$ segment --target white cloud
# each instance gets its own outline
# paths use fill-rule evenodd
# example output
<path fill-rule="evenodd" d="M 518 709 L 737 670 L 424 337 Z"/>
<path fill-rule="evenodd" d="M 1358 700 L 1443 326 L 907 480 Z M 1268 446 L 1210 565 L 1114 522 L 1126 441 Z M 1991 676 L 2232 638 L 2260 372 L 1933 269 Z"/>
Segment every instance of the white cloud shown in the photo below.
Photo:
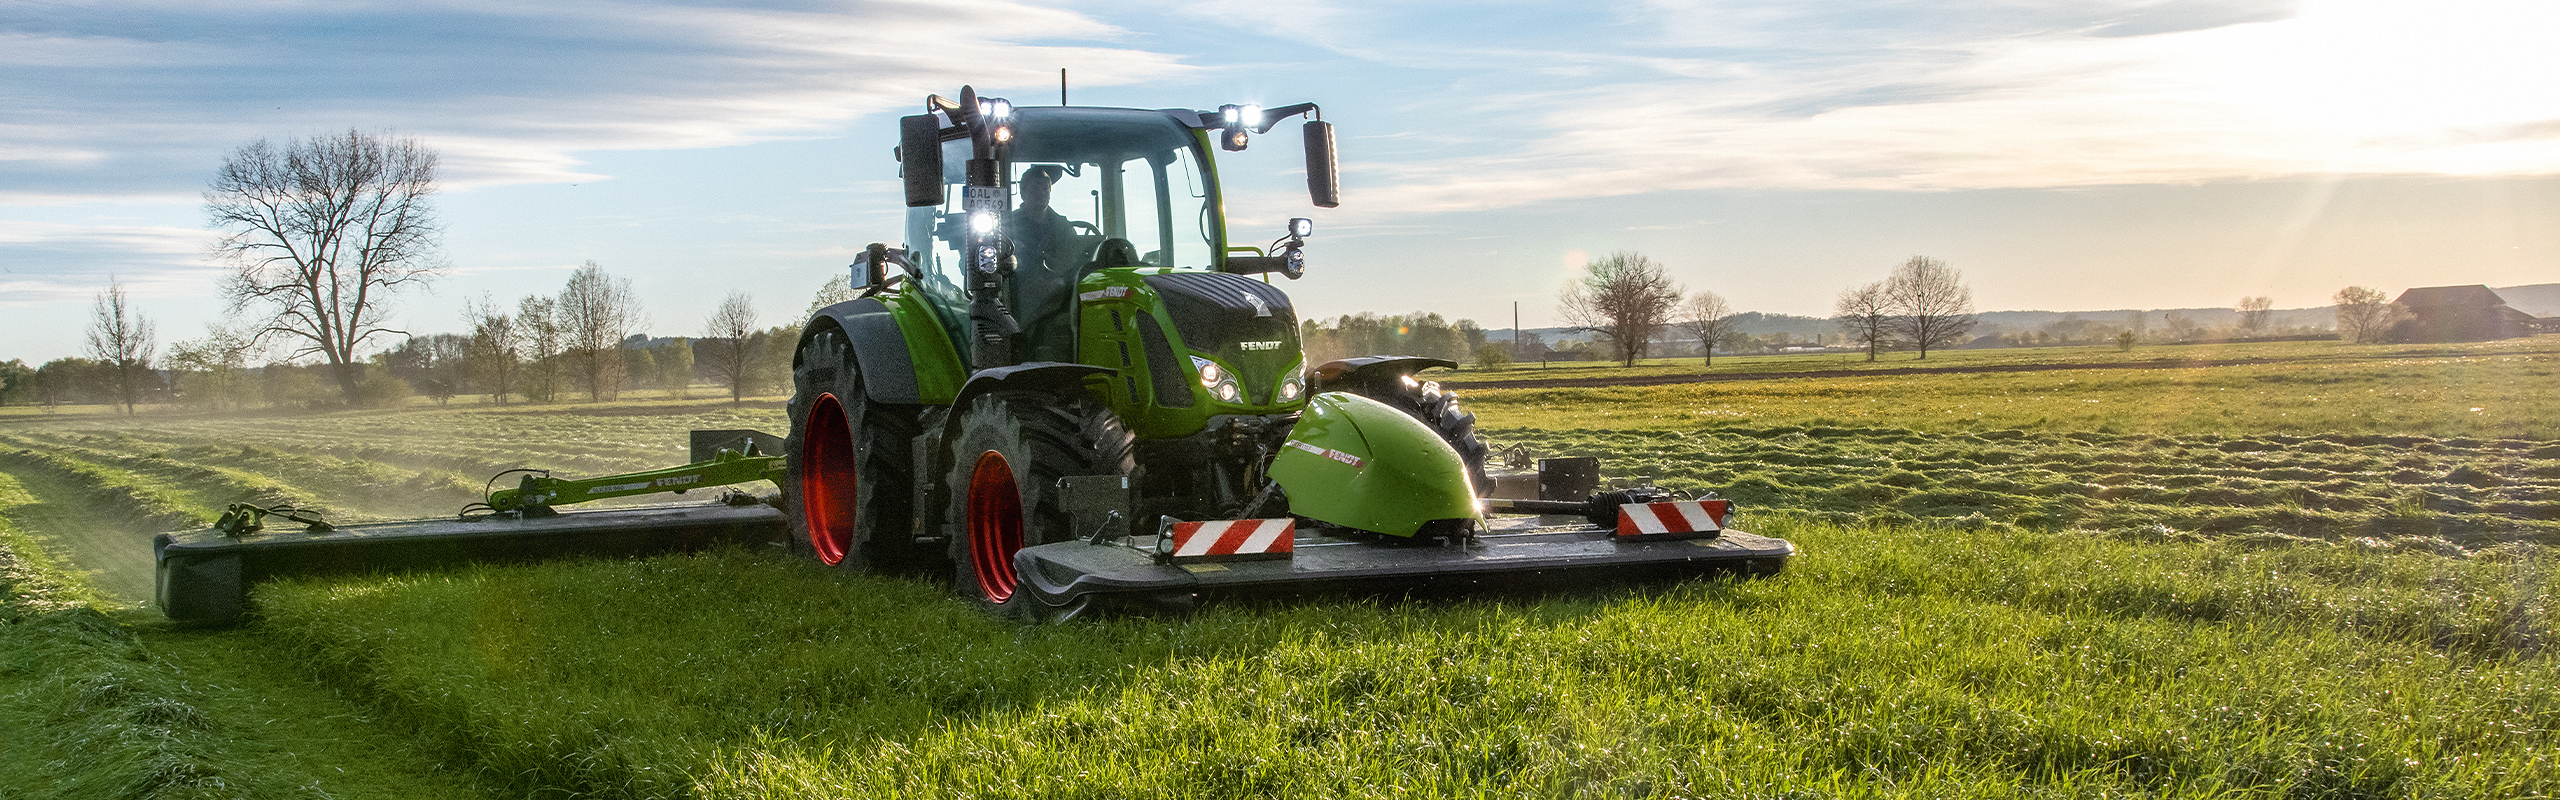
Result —
<path fill-rule="evenodd" d="M 825 133 L 858 116 L 915 104 L 927 92 L 953 93 L 964 80 L 1045 87 L 1057 66 L 1071 66 L 1086 85 L 1107 85 L 1191 71 L 1172 55 L 1114 46 L 1124 31 L 1073 11 L 1006 1 L 813 3 L 804 8 L 736 8 L 620 2 L 510 3 L 459 1 L 419 3 L 128 4 L 55 8 L 0 24 L 0 78 L 13 85 L 12 124 L 0 128 L 0 180 L 21 203 L 74 194 L 165 191 L 167 184 L 198 184 L 226 150 L 251 139 L 298 136 L 351 127 L 396 129 L 444 150 L 450 185 L 592 180 L 576 154 L 604 150 L 714 147 Z"/>
<path fill-rule="evenodd" d="M 2235 23 L 2191 9 L 2138 7 L 2098 16 L 2042 20 L 2049 30 L 1940 29 L 1919 22 L 1842 32 L 1836 51 L 1807 42 L 1779 55 L 1758 50 L 1780 44 L 1763 26 L 1781 24 L 1804 41 L 1825 36 L 1798 14 L 1719 6 L 1664 14 L 1659 28 L 1699 49 L 1738 47 L 1740 52 L 1681 65 L 1675 78 L 1658 73 L 1608 85 L 1518 91 L 1511 100 L 1536 107 L 1537 138 L 1512 150 L 1450 158 L 1359 166 L 1384 178 L 1361 192 L 1362 205 L 1380 209 L 1450 211 L 1510 206 L 1536 201 L 1714 188 L 1926 190 L 2205 182 L 2329 174 L 2514 175 L 2560 173 L 2560 85 L 2539 77 L 2560 74 L 2560 53 L 2543 35 L 2560 27 L 2560 6 L 2521 4 L 2446 6 L 2335 0 L 2307 5 L 2298 15 L 2248 14 Z M 2135 24 L 2166 33 L 2121 35 Z"/>

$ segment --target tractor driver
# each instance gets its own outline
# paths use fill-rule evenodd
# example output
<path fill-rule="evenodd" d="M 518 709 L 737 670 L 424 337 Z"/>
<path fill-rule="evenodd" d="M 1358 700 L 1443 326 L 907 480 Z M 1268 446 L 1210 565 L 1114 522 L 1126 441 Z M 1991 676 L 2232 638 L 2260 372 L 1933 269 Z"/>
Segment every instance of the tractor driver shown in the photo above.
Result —
<path fill-rule="evenodd" d="M 1003 228 L 1015 255 L 1015 271 L 1012 283 L 1016 315 L 1026 331 L 1026 341 L 1038 359 L 1042 343 L 1071 341 L 1064 331 L 1054 329 L 1066 312 L 1066 298 L 1089 258 L 1090 240 L 1075 233 L 1073 222 L 1050 207 L 1053 186 L 1064 177 L 1064 169 L 1051 164 L 1029 167 L 1016 182 L 1020 205 L 1008 214 Z"/>

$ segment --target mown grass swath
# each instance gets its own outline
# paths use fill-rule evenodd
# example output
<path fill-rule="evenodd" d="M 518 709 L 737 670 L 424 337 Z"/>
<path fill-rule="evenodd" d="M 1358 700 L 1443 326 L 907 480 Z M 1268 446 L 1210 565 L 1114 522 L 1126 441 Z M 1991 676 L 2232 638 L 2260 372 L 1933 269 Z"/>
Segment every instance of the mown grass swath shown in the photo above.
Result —
<path fill-rule="evenodd" d="M 2535 559 L 2454 559 L 2340 543 L 2261 551 L 2241 542 L 2139 543 L 2035 532 L 1849 527 L 1776 518 L 1767 525 L 1813 552 L 1780 578 L 1530 600 L 1218 607 L 1196 617 L 1020 629 L 978 618 L 928 586 L 838 576 L 754 553 L 538 568 L 489 568 L 381 582 L 289 585 L 268 593 L 268 630 L 515 785 L 646 796 L 1573 796 L 2011 796 L 2018 793 L 2292 796 L 2525 796 L 2554 789 L 2560 677 L 2549 658 L 2548 564 Z"/>
<path fill-rule="evenodd" d="M 62 499 L 40 497 L 8 474 L 0 474 L 0 744 L 0 796 L 84 798 L 437 798 L 466 796 L 455 776 L 443 775 L 324 688 L 314 686 L 263 650 L 235 647 L 246 638 L 135 628 L 104 610 L 120 605 L 73 578 L 20 524 L 94 514 L 131 521 L 115 508 L 47 509 Z"/>

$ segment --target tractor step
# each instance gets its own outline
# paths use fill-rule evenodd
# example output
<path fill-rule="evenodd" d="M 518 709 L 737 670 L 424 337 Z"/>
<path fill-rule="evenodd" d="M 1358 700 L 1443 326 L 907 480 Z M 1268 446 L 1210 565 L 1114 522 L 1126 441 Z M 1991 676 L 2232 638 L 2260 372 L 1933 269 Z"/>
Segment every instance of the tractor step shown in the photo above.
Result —
<path fill-rule="evenodd" d="M 428 520 L 340 525 L 323 532 L 273 529 L 249 536 L 227 536 L 211 530 L 155 537 L 156 601 L 170 619 L 192 623 L 228 623 L 246 612 L 248 591 L 257 582 L 280 576 L 399 570 L 474 561 L 517 561 L 573 555 L 613 557 L 702 549 L 719 543 L 779 540 L 788 528 L 783 513 L 760 501 L 751 505 L 697 504 L 570 511 L 539 519 Z"/>
<path fill-rule="evenodd" d="M 1492 531 L 1463 543 L 1427 543 L 1336 538 L 1300 527 L 1285 560 L 1158 563 L 1149 536 L 1122 543 L 1067 542 L 1025 548 L 1016 556 L 1025 589 L 1042 604 L 1070 614 L 1097 603 L 1143 608 L 1182 607 L 1204 597 L 1383 596 L 1442 590 L 1531 592 L 1728 573 L 1763 575 L 1777 572 L 1796 549 L 1785 540 L 1728 529 L 1709 539 L 1633 539 L 1601 526 L 1537 526 L 1532 518 L 1497 520 Z"/>

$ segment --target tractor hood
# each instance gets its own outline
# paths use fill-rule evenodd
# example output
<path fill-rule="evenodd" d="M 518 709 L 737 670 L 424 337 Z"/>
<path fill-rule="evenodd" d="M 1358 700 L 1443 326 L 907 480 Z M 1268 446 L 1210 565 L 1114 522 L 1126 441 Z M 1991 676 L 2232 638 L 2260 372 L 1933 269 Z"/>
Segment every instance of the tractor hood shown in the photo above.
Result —
<path fill-rule="evenodd" d="M 1301 361 L 1298 325 L 1288 296 L 1276 286 L 1233 274 L 1204 272 L 1170 272 L 1146 276 L 1143 282 L 1159 297 L 1185 348 L 1220 360 L 1240 376 L 1245 400 L 1254 405 L 1271 404 L 1280 379 Z"/>
<path fill-rule="evenodd" d="M 1269 475 L 1288 493 L 1291 514 L 1346 527 L 1402 537 L 1414 536 L 1426 522 L 1450 519 L 1483 519 L 1465 465 L 1455 451 L 1433 430 L 1397 409 L 1355 394 L 1332 392 L 1315 395 L 1269 468 Z"/>

